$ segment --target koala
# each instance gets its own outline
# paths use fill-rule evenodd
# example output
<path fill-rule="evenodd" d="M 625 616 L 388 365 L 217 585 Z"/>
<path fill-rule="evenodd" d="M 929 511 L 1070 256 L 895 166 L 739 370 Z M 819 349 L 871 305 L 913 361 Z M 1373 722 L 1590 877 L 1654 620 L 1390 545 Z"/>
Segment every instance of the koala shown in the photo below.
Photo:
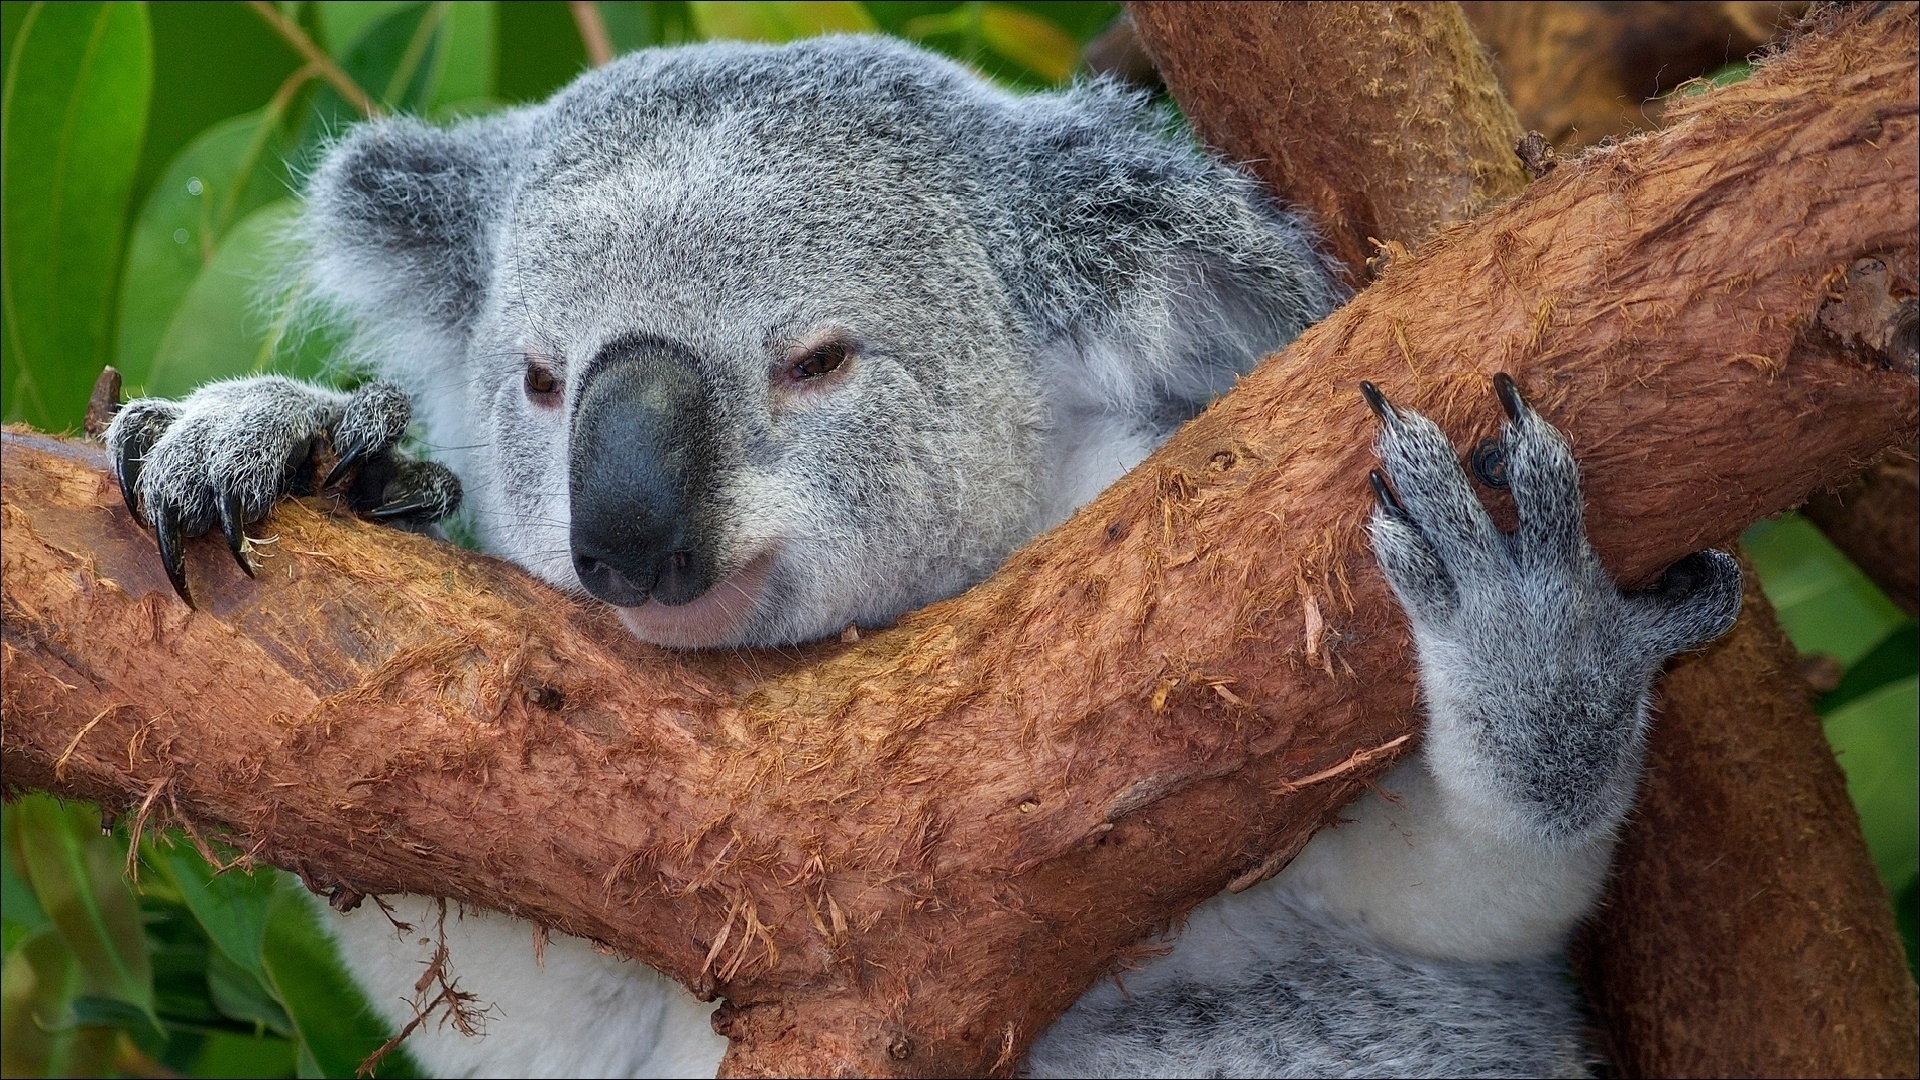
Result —
<path fill-rule="evenodd" d="M 315 445 L 331 446 L 349 503 L 373 518 L 419 528 L 459 511 L 480 546 L 615 611 L 639 639 L 685 649 L 786 645 L 892 619 L 982 579 L 1021 543 L 1066 516 L 1342 298 L 1305 221 L 1270 202 L 1248 176 L 1194 148 L 1140 93 L 1100 80 L 1051 93 L 1015 96 L 934 55 L 881 37 L 833 36 L 783 45 L 709 44 L 634 53 L 581 77 L 549 101 L 439 128 L 401 117 L 360 124 L 334 143 L 307 182 L 302 275 L 381 377 L 349 393 L 273 376 L 213 383 L 179 402 L 134 400 L 106 435 L 129 509 L 155 530 L 161 558 L 185 598 L 181 540 L 219 527 L 245 567 L 246 527 L 310 475 Z M 1430 721 L 1422 749 L 1269 882 L 1198 908 L 1164 956 L 1088 993 L 1035 1044 L 1023 1067 L 1031 1075 L 1581 1075 L 1589 1065 L 1559 952 L 1595 899 L 1639 772 L 1651 681 L 1666 656 L 1721 634 L 1739 609 L 1739 570 L 1715 551 L 1688 557 L 1648 593 L 1621 593 L 1586 544 L 1577 465 L 1565 440 L 1500 379 L 1506 476 L 1520 513 L 1516 534 L 1496 530 L 1439 428 L 1363 386 L 1380 422 L 1371 543 L 1412 627 Z M 428 1026 L 408 1043 L 427 1069 L 446 1075 L 711 1076 L 724 1049 L 701 1004 L 656 973 L 562 937 L 536 958 L 530 925 L 472 911 L 446 925 L 462 988 L 495 1005 L 480 1038 Z M 366 911 L 327 919 L 352 971 L 397 1028 L 427 954 Z M 430 925 L 430 900 L 399 898 L 399 917 Z"/>

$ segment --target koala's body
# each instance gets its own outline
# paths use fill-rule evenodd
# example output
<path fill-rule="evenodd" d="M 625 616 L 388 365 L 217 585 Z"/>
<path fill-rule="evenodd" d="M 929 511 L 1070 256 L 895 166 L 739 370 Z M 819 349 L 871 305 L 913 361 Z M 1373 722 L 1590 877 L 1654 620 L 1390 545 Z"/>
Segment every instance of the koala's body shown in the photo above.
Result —
<path fill-rule="evenodd" d="M 1302 221 L 1268 204 L 1252 181 L 1169 134 L 1138 95 L 1109 83 L 1014 97 L 937 57 L 885 39 L 840 36 L 778 47 L 720 44 L 636 53 L 583 77 L 549 102 L 438 130 L 407 120 L 374 121 L 347 133 L 312 177 L 305 237 L 317 296 L 347 319 L 384 379 L 349 395 L 273 377 L 214 384 L 182 402 L 130 402 L 108 435 L 130 505 L 159 532 L 162 555 L 183 594 L 178 538 L 221 526 L 240 555 L 240 530 L 284 491 L 321 431 L 360 471 L 351 498 L 378 518 L 429 521 L 464 501 L 480 546 L 614 607 L 638 637 L 679 648 L 780 645 L 878 623 L 966 587 L 1130 467 L 1243 373 L 1331 309 L 1339 295 Z M 1621 595 L 1586 547 L 1572 454 L 1508 383 L 1506 443 L 1521 532 L 1496 533 L 1436 427 L 1375 397 L 1387 477 L 1372 527 L 1376 552 L 1413 625 L 1432 720 L 1422 751 L 1270 882 L 1201 907 L 1165 956 L 1089 994 L 1038 1041 L 1025 1066 L 1032 1075 L 1563 1075 L 1586 1068 L 1557 954 L 1596 894 L 1637 777 L 1650 679 L 1666 655 L 1720 632 L 1738 607 L 1738 574 L 1722 556 L 1694 556 L 1654 594 Z M 531 926 L 471 912 L 446 925 L 460 985 L 496 1007 L 481 1038 L 429 1026 L 408 1044 L 430 1070 L 446 1075 L 711 1075 L 724 1048 L 701 1005 L 656 973 L 559 938 L 536 960 Z M 399 1024 L 426 956 L 375 911 L 329 920 L 369 998 Z M 394 451 L 411 415 L 435 463 Z M 424 902 L 401 899 L 401 918 L 431 924 Z"/>

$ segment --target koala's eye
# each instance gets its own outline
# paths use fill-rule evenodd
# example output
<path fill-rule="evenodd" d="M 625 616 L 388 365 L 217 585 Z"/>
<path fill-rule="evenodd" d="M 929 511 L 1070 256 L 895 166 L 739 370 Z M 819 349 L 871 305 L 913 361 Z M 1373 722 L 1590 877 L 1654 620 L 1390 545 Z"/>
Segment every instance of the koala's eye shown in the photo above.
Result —
<path fill-rule="evenodd" d="M 561 394 L 561 382 L 550 367 L 544 363 L 530 358 L 527 363 L 524 376 L 524 388 L 528 398 L 536 404 L 546 406 L 557 405 Z"/>
<path fill-rule="evenodd" d="M 850 344 L 844 340 L 835 338 L 815 346 L 799 356 L 792 365 L 791 374 L 793 378 L 802 380 L 816 378 L 838 369 L 846 360 L 851 350 Z"/>

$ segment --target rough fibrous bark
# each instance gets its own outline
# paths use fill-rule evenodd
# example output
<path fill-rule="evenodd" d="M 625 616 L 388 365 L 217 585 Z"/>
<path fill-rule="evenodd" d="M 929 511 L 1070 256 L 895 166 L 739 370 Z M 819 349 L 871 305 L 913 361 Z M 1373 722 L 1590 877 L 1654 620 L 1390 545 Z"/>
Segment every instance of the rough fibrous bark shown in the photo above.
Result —
<path fill-rule="evenodd" d="M 1010 1069 L 1031 1037 L 1139 939 L 1230 882 L 1268 873 L 1405 745 L 1416 720 L 1404 629 L 1364 550 L 1370 422 L 1354 386 L 1366 377 L 1471 445 L 1496 424 L 1487 378 L 1504 369 L 1571 438 L 1584 463 L 1595 544 L 1616 574 L 1642 582 L 1680 554 L 1718 542 L 1898 441 L 1917 416 L 1912 378 L 1818 345 L 1820 309 L 1861 253 L 1912 250 L 1916 192 L 1913 20 L 1909 9 L 1850 25 L 1708 103 L 1670 132 L 1571 164 L 1475 226 L 1447 232 L 1252 376 L 1121 483 L 973 591 L 862 641 L 789 656 L 682 657 L 650 649 L 500 563 L 290 506 L 265 528 L 278 537 L 259 582 L 243 580 L 216 540 L 190 549 L 204 610 L 186 612 L 96 465 L 9 443 L 4 506 L 5 778 L 223 830 L 263 858 L 350 892 L 417 891 L 501 909 L 612 943 L 698 989 L 725 994 L 733 1073 L 953 1073 Z"/>
<path fill-rule="evenodd" d="M 1749 564 L 1743 616 L 1734 631 L 1702 653 L 1675 665 L 1663 680 L 1642 798 L 1620 849 L 1605 915 L 1590 928 L 1581 955 L 1595 1010 L 1610 1033 L 1615 1066 L 1624 1077 L 1799 1076 L 1892 1077 L 1915 1075 L 1917 1026 L 1914 989 L 1891 912 L 1803 678 L 1794 646 L 1781 633 Z"/>
<path fill-rule="evenodd" d="M 1373 240 L 1418 245 L 1441 223 L 1468 220 L 1520 190 L 1527 180 L 1513 149 L 1522 132 L 1458 5 L 1414 3 L 1346 4 L 1132 3 L 1128 10 L 1143 44 L 1204 142 L 1228 152 L 1315 219 L 1331 254 L 1347 267 L 1362 266 L 1374 253 Z M 1300 136 L 1332 128 L 1357 133 L 1342 140 Z"/>
<path fill-rule="evenodd" d="M 1655 123 L 1666 105 L 1653 97 L 1694 77 L 1747 57 L 1780 34 L 1807 4 L 1756 2 L 1689 3 L 1503 2 L 1461 4 L 1477 35 L 1487 46 L 1523 128 L 1543 133 L 1564 152 Z M 1841 492 L 1818 492 L 1803 511 L 1910 615 L 1920 601 L 1920 501 L 1913 455 L 1910 451 L 1877 462 Z M 1886 335 L 1880 347 L 1910 369 L 1915 363 L 1915 281 L 1912 267 L 1898 268 L 1865 259 L 1859 271 L 1887 278 L 1882 288 L 1859 290 L 1867 332 Z M 1853 312 L 1835 311 L 1825 321 L 1844 323 Z"/>

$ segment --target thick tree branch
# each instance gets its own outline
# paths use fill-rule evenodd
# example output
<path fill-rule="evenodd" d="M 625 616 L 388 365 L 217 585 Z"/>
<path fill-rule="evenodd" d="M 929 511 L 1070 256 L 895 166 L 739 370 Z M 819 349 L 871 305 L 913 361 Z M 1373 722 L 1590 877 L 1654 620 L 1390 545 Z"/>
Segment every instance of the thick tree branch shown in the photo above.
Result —
<path fill-rule="evenodd" d="M 1517 193 L 1528 180 L 1513 150 L 1522 133 L 1477 40 L 1455 4 L 1245 4 L 1210 1 L 1193 3 L 1132 3 L 1128 10 L 1142 43 L 1205 143 L 1229 153 L 1315 219 L 1333 256 L 1349 268 L 1361 266 L 1374 254 L 1373 241 L 1394 241 L 1410 247 L 1425 241 L 1440 224 L 1468 220 Z M 1315 138 L 1319 132 L 1347 132 L 1346 138 Z"/>
<path fill-rule="evenodd" d="M 191 614 L 173 599 L 150 548 L 95 465 L 10 437 L 4 475 L 5 780 L 125 806 L 146 800 L 329 886 L 446 895 L 610 942 L 695 987 L 728 995 L 732 1072 L 968 1072 L 1010 1068 L 1033 1035 L 1140 938 L 1231 881 L 1272 869 L 1402 747 L 1415 722 L 1405 637 L 1361 537 L 1371 429 L 1353 386 L 1367 377 L 1471 444 L 1495 425 L 1486 379 L 1504 369 L 1569 433 L 1584 463 L 1596 547 L 1630 581 L 1787 505 L 1900 439 L 1917 417 L 1913 378 L 1814 347 L 1827 292 L 1862 253 L 1912 252 L 1916 194 L 1913 17 L 1909 8 L 1850 26 L 1708 102 L 1672 130 L 1569 165 L 1475 226 L 1449 231 L 1252 376 L 1128 478 L 976 589 L 858 643 L 785 656 L 679 657 L 627 641 L 616 627 L 489 560 L 290 506 L 271 519 L 275 557 L 257 583 L 242 580 L 216 542 L 191 546 L 204 610 Z"/>

